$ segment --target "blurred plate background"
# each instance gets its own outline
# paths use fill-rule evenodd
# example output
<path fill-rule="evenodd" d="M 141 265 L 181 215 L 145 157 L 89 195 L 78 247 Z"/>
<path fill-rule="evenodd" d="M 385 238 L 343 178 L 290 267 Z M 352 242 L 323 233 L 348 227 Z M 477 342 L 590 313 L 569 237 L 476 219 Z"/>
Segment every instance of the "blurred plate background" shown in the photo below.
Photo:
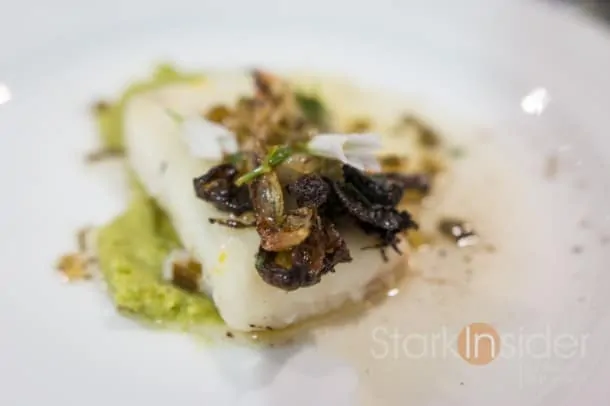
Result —
<path fill-rule="evenodd" d="M 371 1 L 175 1 L 109 0 L 104 2 L 24 0 L 5 7 L 0 15 L 0 171 L 0 251 L 3 261 L 0 291 L 0 404 L 17 406 L 42 404 L 91 405 L 238 404 L 242 405 L 463 404 L 540 405 L 607 404 L 610 357 L 607 347 L 610 340 L 608 251 L 600 241 L 610 234 L 609 184 L 610 35 L 604 21 L 604 2 L 584 4 L 587 12 L 555 2 L 493 0 Z M 58 255 L 72 248 L 74 231 L 84 224 L 104 222 L 123 207 L 123 198 L 118 166 L 102 173 L 83 168 L 80 157 L 96 143 L 88 108 L 94 99 L 113 96 L 130 79 L 146 74 L 157 61 L 174 61 L 186 67 L 229 67 L 262 64 L 279 68 L 309 68 L 332 72 L 345 72 L 358 81 L 407 94 L 426 112 L 441 111 L 521 144 L 535 153 L 564 152 L 568 176 L 556 195 L 554 230 L 559 235 L 564 224 L 576 224 L 585 213 L 595 227 L 574 237 L 586 247 L 581 256 L 557 264 L 557 277 L 544 282 L 528 303 L 502 297 L 497 300 L 519 326 L 535 326 L 541 320 L 587 338 L 585 355 L 577 359 L 521 359 L 487 367 L 462 366 L 451 371 L 440 368 L 419 374 L 414 363 L 411 382 L 399 373 L 370 377 L 339 358 L 321 352 L 314 346 L 261 352 L 240 348 L 208 349 L 181 335 L 147 331 L 117 316 L 105 297 L 94 286 L 70 287 L 63 285 L 51 267 Z M 522 111 L 523 98 L 540 87 L 550 95 L 549 109 L 539 116 Z M 561 199 L 575 203 L 562 213 Z"/>

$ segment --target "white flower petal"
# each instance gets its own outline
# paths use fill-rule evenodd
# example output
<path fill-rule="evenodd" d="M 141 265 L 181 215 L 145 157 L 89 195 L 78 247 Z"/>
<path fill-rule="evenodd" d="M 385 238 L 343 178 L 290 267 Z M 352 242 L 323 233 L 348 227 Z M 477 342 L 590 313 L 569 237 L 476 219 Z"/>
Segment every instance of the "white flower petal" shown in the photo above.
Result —
<path fill-rule="evenodd" d="M 336 159 L 362 170 L 380 170 L 380 166 L 375 155 L 382 145 L 380 136 L 373 134 L 365 133 L 367 134 L 321 134 L 314 137 L 308 144 L 308 150 L 315 155 Z"/>
<path fill-rule="evenodd" d="M 382 147 L 382 141 L 380 136 L 376 134 L 372 133 L 363 133 L 361 134 L 351 134 L 347 136 L 348 138 L 347 144 L 354 147 Z"/>
<path fill-rule="evenodd" d="M 217 142 L 221 149 L 224 154 L 231 154 L 235 153 L 239 151 L 239 147 L 236 138 L 232 132 L 230 137 L 225 134 L 217 137 Z"/>
<path fill-rule="evenodd" d="M 225 127 L 212 122 L 201 117 L 194 117 L 185 119 L 181 126 L 180 132 L 189 149 L 189 151 L 193 156 L 204 159 L 213 160 L 220 160 L 224 154 L 229 154 L 236 153 L 238 149 L 237 141 L 235 135 Z"/>
<path fill-rule="evenodd" d="M 347 136 L 339 134 L 323 134 L 314 137 L 307 145 L 307 149 L 314 155 L 330 158 L 338 159 L 344 161 L 347 159 L 344 153 L 344 145 L 347 140 Z"/>
<path fill-rule="evenodd" d="M 345 154 L 374 155 L 382 146 L 381 139 L 379 136 L 372 134 L 357 134 L 353 135 L 350 135 L 349 138 L 344 147 Z"/>
<path fill-rule="evenodd" d="M 349 165 L 359 170 L 364 171 L 365 169 L 365 164 L 361 157 L 349 157 L 344 163 Z"/>
<path fill-rule="evenodd" d="M 347 147 L 345 148 L 344 149 L 344 153 L 348 155 L 359 156 L 368 156 L 375 155 L 379 150 L 379 148 L 371 147 L 360 147 L 356 148 L 352 147 Z"/>
<path fill-rule="evenodd" d="M 361 155 L 353 156 L 348 154 L 348 159 L 349 163 L 356 162 L 358 166 L 351 164 L 355 167 L 359 169 L 373 172 L 377 172 L 381 171 L 381 166 L 378 159 L 374 156 L 370 155 L 365 156 Z"/>

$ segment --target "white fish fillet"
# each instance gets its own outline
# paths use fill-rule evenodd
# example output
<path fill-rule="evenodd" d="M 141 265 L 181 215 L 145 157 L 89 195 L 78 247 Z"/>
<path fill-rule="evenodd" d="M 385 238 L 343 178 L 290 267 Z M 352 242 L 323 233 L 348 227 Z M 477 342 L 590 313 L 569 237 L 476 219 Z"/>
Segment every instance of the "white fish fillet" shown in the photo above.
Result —
<path fill-rule="evenodd" d="M 335 274 L 326 275 L 318 285 L 288 293 L 263 282 L 254 267 L 254 258 L 259 245 L 259 237 L 254 229 L 233 229 L 208 223 L 211 217 L 221 218 L 227 216 L 195 196 L 192 180 L 210 168 L 212 164 L 193 157 L 180 135 L 180 125 L 166 113 L 168 108 L 183 116 L 200 113 L 213 104 L 220 102 L 232 102 L 241 94 L 248 92 L 251 86 L 247 77 L 232 77 L 199 88 L 187 85 L 172 85 L 135 97 L 127 106 L 125 118 L 126 143 L 129 163 L 147 190 L 168 213 L 186 249 L 202 263 L 204 275 L 204 290 L 214 301 L 222 317 L 230 328 L 246 331 L 267 327 L 280 328 L 315 315 L 327 312 L 350 300 L 360 300 L 371 282 L 392 269 L 403 258 L 387 250 L 391 260 L 385 264 L 377 250 L 360 250 L 361 247 L 372 244 L 370 240 L 358 232 L 352 232 L 345 236 L 354 258 L 353 263 L 337 265 Z"/>

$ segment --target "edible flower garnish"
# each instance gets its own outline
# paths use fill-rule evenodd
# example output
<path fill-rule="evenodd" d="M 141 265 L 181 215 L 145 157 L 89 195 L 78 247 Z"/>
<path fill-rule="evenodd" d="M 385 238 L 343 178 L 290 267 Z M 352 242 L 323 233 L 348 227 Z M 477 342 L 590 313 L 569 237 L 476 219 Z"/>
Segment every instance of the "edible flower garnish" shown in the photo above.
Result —
<path fill-rule="evenodd" d="M 223 126 L 212 122 L 201 117 L 192 117 L 183 121 L 182 126 L 182 135 L 187 144 L 192 155 L 209 160 L 221 160 L 224 156 L 238 152 L 238 144 L 235 136 L 230 130 Z"/>
<path fill-rule="evenodd" d="M 181 134 L 189 149 L 192 155 L 203 159 L 216 161 L 220 160 L 225 156 L 237 153 L 239 149 L 236 137 L 229 129 L 223 126 L 206 119 L 200 116 L 188 117 L 183 116 L 171 109 L 166 109 L 166 113 L 181 127 Z"/>
<path fill-rule="evenodd" d="M 367 133 L 368 134 L 320 134 L 314 137 L 307 145 L 306 149 L 310 154 L 323 157 L 336 159 L 357 169 L 378 172 L 381 168 L 379 162 L 375 155 L 382 145 L 379 135 Z"/>

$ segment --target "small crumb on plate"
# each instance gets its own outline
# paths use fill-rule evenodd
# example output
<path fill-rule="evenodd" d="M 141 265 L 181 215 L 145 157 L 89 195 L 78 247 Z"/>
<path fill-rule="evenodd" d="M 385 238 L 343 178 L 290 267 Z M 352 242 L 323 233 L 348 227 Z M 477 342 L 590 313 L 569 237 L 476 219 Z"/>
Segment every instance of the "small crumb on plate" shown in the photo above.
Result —
<path fill-rule="evenodd" d="M 124 150 L 120 148 L 102 148 L 91 152 L 86 155 L 85 160 L 88 163 L 94 163 L 109 159 L 120 158 L 124 157 Z"/>
<path fill-rule="evenodd" d="M 67 279 L 68 281 L 72 281 L 83 280 L 91 279 L 92 275 L 88 272 L 87 265 L 87 260 L 82 254 L 78 253 L 68 254 L 62 256 L 59 260 L 56 266 L 57 270 L 61 272 Z"/>

